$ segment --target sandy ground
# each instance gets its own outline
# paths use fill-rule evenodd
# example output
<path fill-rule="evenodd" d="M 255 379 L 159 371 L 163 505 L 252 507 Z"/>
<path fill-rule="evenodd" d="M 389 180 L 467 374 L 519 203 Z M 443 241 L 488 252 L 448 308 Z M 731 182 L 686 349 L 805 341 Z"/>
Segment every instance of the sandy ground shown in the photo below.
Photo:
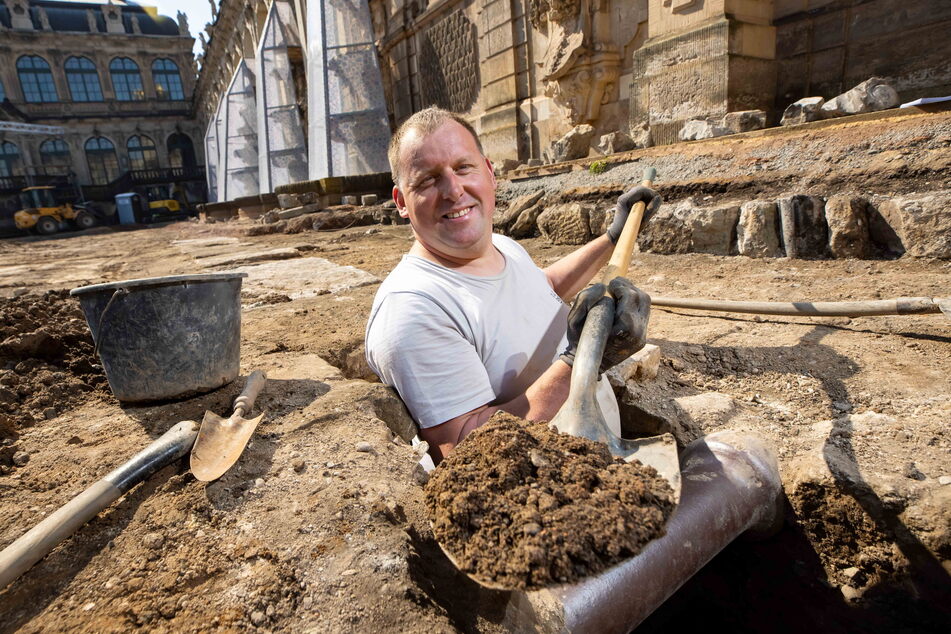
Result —
<path fill-rule="evenodd" d="M 380 280 L 399 260 L 413 239 L 406 225 L 247 237 L 250 221 L 213 224 L 186 222 L 137 230 L 97 229 L 45 239 L 23 238 L 0 242 L 0 296 L 24 300 L 46 291 L 111 280 L 240 269 L 249 273 L 243 292 L 241 376 L 262 368 L 270 378 L 257 406 L 267 413 L 243 458 L 225 477 L 208 486 L 193 479 L 184 460 L 161 471 L 77 532 L 0 595 L 0 631 L 126 631 L 139 627 L 157 631 L 502 631 L 507 594 L 483 590 L 453 569 L 431 538 L 413 449 L 397 435 L 407 429 L 405 410 L 383 386 L 368 381 L 361 348 L 366 316 Z M 621 385 L 626 427 L 646 432 L 670 430 L 682 445 L 710 431 L 731 428 L 754 432 L 776 449 L 784 483 L 786 524 L 779 534 L 765 541 L 737 540 L 638 628 L 642 632 L 679 631 L 689 626 L 753 631 L 948 632 L 951 559 L 951 328 L 943 315 L 860 318 L 770 318 L 654 308 L 648 337 L 664 354 L 657 379 Z M 191 400 L 145 406 L 122 406 L 103 390 L 91 390 L 62 412 L 31 412 L 35 421 L 4 440 L 5 456 L 23 452 L 29 461 L 4 465 L 0 477 L 0 546 L 7 544 L 180 420 L 199 420 L 207 408 L 226 415 L 243 379 Z M 629 276 L 644 290 L 659 295 L 761 300 L 835 300 L 950 295 L 951 262 L 930 260 L 800 261 L 712 256 L 636 254 Z M 571 250 L 536 238 L 522 242 L 542 267 Z"/>

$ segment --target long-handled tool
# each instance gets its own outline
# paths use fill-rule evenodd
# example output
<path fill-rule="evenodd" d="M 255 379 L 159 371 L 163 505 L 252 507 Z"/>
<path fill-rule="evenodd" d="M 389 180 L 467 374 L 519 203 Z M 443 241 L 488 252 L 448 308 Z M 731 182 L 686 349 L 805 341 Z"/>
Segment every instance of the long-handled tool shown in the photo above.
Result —
<path fill-rule="evenodd" d="M 943 313 L 946 317 L 951 318 L 951 298 L 907 297 L 884 300 L 829 302 L 813 302 L 809 301 L 779 302 L 736 301 L 652 296 L 651 300 L 652 306 L 658 306 L 709 311 L 796 316 L 841 316 L 850 317 L 892 315 L 914 315 Z"/>
<path fill-rule="evenodd" d="M 681 479 L 676 444 L 671 434 L 635 440 L 629 440 L 618 437 L 609 429 L 596 398 L 596 388 L 601 361 L 613 322 L 614 299 L 606 294 L 588 313 L 578 345 L 572 371 L 569 396 L 551 423 L 561 432 L 604 443 L 608 446 L 612 454 L 628 461 L 635 459 L 656 469 L 660 475 L 667 479 L 674 491 L 675 501 L 679 499 Z M 630 214 L 606 269 L 603 281 L 606 286 L 614 277 L 626 275 L 646 204 L 641 202 L 635 205 Z M 645 171 L 643 185 L 650 186 L 655 175 L 653 168 Z"/>
<path fill-rule="evenodd" d="M 191 452 L 190 465 L 193 475 L 200 481 L 213 481 L 225 473 L 238 459 L 243 452 L 251 436 L 264 414 L 248 420 L 243 417 L 253 409 L 253 404 L 266 381 L 266 374 L 261 371 L 254 371 L 248 378 L 243 391 L 234 401 L 234 412 L 229 418 L 225 419 L 209 411 L 205 412 L 201 427 Z"/>
<path fill-rule="evenodd" d="M 0 552 L 0 591 L 16 579 L 51 551 L 57 545 L 138 483 L 148 478 L 160 469 L 185 455 L 191 448 L 198 433 L 198 422 L 182 420 L 132 458 L 78 495 Z"/>

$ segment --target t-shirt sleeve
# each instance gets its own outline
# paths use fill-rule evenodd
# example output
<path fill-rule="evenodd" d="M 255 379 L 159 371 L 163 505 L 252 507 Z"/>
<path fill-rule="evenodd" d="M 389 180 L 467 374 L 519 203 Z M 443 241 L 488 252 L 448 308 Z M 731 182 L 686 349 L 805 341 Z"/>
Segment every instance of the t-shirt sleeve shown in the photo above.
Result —
<path fill-rule="evenodd" d="M 475 348 L 449 314 L 432 299 L 414 292 L 394 292 L 385 297 L 368 324 L 366 340 L 367 361 L 384 383 L 396 389 L 413 417 L 422 428 L 435 426 L 493 401 L 495 397 L 486 369 Z"/>

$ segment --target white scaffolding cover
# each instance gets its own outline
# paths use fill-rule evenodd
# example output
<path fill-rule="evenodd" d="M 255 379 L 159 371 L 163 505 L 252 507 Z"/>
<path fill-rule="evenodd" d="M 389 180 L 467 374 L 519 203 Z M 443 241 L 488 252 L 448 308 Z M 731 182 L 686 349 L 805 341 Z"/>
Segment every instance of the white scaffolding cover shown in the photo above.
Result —
<path fill-rule="evenodd" d="M 307 4 L 308 74 L 309 175 L 312 180 L 332 176 L 345 176 L 388 171 L 386 152 L 390 136 L 381 77 L 376 54 L 367 0 L 312 0 Z"/>
<path fill-rule="evenodd" d="M 254 75 L 246 60 L 242 60 L 239 64 L 231 83 L 225 101 L 224 123 L 223 127 L 226 133 L 222 164 L 221 168 L 224 184 L 221 200 L 230 200 L 259 193 L 256 102 Z"/>
<path fill-rule="evenodd" d="M 268 14 L 257 56 L 257 80 L 258 110 L 260 191 L 265 192 L 272 191 L 276 186 L 307 180 L 308 176 L 306 137 L 303 130 L 288 48 L 301 46 L 294 10 L 290 2 L 283 0 L 275 0 Z"/>

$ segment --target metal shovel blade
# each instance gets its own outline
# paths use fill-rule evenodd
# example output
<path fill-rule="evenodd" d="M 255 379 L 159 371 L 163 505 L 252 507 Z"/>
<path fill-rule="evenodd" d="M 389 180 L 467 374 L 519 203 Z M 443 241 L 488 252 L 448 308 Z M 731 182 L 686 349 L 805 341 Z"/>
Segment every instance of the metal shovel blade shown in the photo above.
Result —
<path fill-rule="evenodd" d="M 200 481 L 212 481 L 220 477 L 239 459 L 255 429 L 263 417 L 263 413 L 254 418 L 245 419 L 244 414 L 252 410 L 254 401 L 265 383 L 266 377 L 262 371 L 255 371 L 249 377 L 242 393 L 235 399 L 234 412 L 229 418 L 225 419 L 210 411 L 206 411 L 190 457 L 190 465 L 193 475 Z"/>
<path fill-rule="evenodd" d="M 193 475 L 200 481 L 212 481 L 220 477 L 239 459 L 255 429 L 263 417 L 263 414 L 249 420 L 236 415 L 226 419 L 210 411 L 206 411 L 201 424 L 201 428 L 191 454 L 190 465 Z"/>
<path fill-rule="evenodd" d="M 558 431 L 606 444 L 613 455 L 630 462 L 635 459 L 652 467 L 667 480 L 673 490 L 675 503 L 679 502 L 681 483 L 679 462 L 675 440 L 670 433 L 636 440 L 629 440 L 618 437 L 609 428 L 596 398 L 596 389 L 601 361 L 613 321 L 614 299 L 606 295 L 588 313 L 575 356 L 571 377 L 569 397 L 551 422 Z"/>

